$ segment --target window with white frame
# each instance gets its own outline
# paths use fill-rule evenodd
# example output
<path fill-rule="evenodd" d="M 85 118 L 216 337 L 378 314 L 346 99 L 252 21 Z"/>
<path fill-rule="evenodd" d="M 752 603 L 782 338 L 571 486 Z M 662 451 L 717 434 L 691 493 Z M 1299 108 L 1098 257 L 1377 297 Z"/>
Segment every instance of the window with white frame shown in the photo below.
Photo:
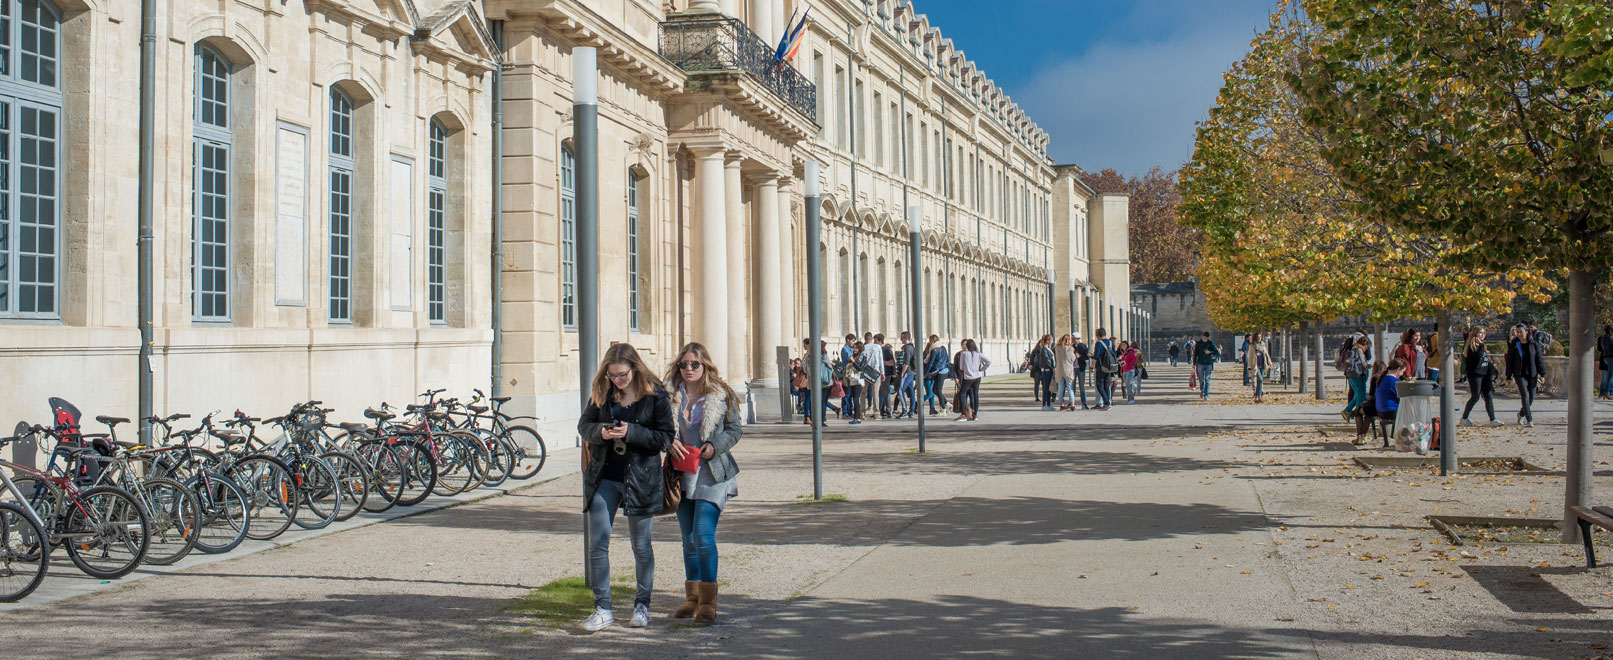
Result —
<path fill-rule="evenodd" d="M 353 234 L 352 209 L 354 171 L 353 122 L 355 104 L 351 96 L 334 87 L 330 91 L 329 126 L 329 141 L 328 282 L 328 306 L 329 320 L 334 323 L 352 323 L 352 256 Z"/>
<path fill-rule="evenodd" d="M 446 324 L 446 272 L 447 152 L 448 130 L 440 120 L 433 118 L 428 123 L 428 157 L 426 250 L 427 302 L 428 322 L 435 324 Z"/>
<path fill-rule="evenodd" d="M 232 128 L 229 118 L 232 65 L 215 48 L 198 44 L 195 53 L 195 98 L 193 126 L 192 201 L 193 206 L 192 249 L 192 315 L 199 320 L 227 320 L 229 316 L 229 222 Z"/>
<path fill-rule="evenodd" d="M 0 10 L 0 317 L 25 318 L 55 318 L 59 316 L 62 245 L 60 174 L 62 155 L 62 94 L 60 84 L 60 15 L 52 4 L 39 0 L 4 1 Z"/>
<path fill-rule="evenodd" d="M 641 177 L 637 172 L 629 171 L 627 177 L 627 204 L 628 272 L 627 276 L 628 290 L 628 321 L 630 331 L 636 332 L 640 331 L 640 287 L 639 282 L 641 271 L 641 232 L 640 213 Z"/>
<path fill-rule="evenodd" d="M 576 191 L 575 187 L 576 157 L 569 147 L 561 146 L 560 187 L 561 261 L 561 286 L 562 324 L 565 329 L 572 330 L 576 329 Z"/>

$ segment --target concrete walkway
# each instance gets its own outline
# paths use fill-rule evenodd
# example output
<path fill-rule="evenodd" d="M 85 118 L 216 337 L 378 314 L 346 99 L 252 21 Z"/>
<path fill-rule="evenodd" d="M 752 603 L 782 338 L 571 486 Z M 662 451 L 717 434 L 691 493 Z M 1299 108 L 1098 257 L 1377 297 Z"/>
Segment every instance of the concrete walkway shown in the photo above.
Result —
<path fill-rule="evenodd" d="M 786 658 L 998 657 L 1063 658 L 1596 658 L 1613 640 L 1606 622 L 1613 605 L 1613 568 L 1585 571 L 1570 545 L 1450 547 L 1421 517 L 1434 512 L 1488 515 L 1560 508 L 1562 479 L 1553 476 L 1438 478 L 1424 472 L 1368 473 L 1349 462 L 1357 451 L 1330 404 L 1275 392 L 1255 406 L 1235 383 L 1221 383 L 1208 405 L 1188 393 L 1184 370 L 1158 365 L 1138 404 L 1107 411 L 1045 412 L 1031 402 L 1023 376 L 987 383 L 980 422 L 931 421 L 926 454 L 918 455 L 911 421 L 832 422 L 825 436 L 825 490 L 846 500 L 806 504 L 812 489 L 809 434 L 804 426 L 753 425 L 739 447 L 740 491 L 721 523 L 722 620 L 697 630 L 665 619 L 682 598 L 677 522 L 658 518 L 654 536 L 659 561 L 654 625 L 644 630 L 617 628 L 595 635 L 506 611 L 532 588 L 581 573 L 577 476 L 571 474 L 518 492 L 324 536 L 0 616 L 7 646 L 47 655 L 147 657 L 505 657 Z M 1465 455 L 1515 452 L 1551 469 L 1561 469 L 1561 403 L 1545 401 L 1535 430 L 1463 431 Z M 613 540 L 615 574 L 632 572 L 625 537 Z M 1601 466 L 1599 493 L 1613 494 L 1613 470 Z"/>

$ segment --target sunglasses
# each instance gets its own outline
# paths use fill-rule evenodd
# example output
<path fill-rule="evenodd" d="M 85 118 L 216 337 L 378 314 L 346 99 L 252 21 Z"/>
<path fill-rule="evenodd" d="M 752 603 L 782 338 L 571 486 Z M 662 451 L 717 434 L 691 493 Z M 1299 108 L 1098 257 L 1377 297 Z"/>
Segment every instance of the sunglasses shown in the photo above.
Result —
<path fill-rule="evenodd" d="M 703 365 L 700 361 L 683 361 L 676 364 L 680 369 L 697 370 L 701 369 Z"/>

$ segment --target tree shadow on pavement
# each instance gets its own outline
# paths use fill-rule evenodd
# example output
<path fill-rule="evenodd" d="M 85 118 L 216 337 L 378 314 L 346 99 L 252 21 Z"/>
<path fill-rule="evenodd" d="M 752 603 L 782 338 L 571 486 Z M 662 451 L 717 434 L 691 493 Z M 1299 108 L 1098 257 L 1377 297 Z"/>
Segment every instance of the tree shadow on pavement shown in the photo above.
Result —
<path fill-rule="evenodd" d="M 1204 658 L 1255 659 L 1306 656 L 1310 645 L 1302 640 L 1274 636 L 1267 631 L 1230 629 L 1209 621 L 1155 617 L 1118 607 L 1087 609 L 1026 604 L 969 596 L 944 596 L 935 601 L 892 599 L 824 599 L 809 597 L 795 601 L 779 613 L 756 623 L 756 629 L 732 636 L 733 640 L 708 652 L 707 657 L 736 658 L 924 658 L 959 657 L 1135 659 Z"/>
<path fill-rule="evenodd" d="M 986 455 L 956 452 L 933 452 L 925 455 L 864 453 L 837 453 L 825 457 L 825 471 L 879 474 L 899 473 L 909 475 L 1018 475 L 1041 474 L 1080 475 L 1116 475 L 1211 470 L 1238 467 L 1246 464 L 1215 460 L 1204 460 L 1182 457 L 1150 455 L 1128 452 L 1088 452 L 1071 449 L 1063 451 L 1004 451 Z M 801 460 L 777 461 L 773 467 L 786 468 Z M 768 464 L 772 459 L 753 462 Z"/>

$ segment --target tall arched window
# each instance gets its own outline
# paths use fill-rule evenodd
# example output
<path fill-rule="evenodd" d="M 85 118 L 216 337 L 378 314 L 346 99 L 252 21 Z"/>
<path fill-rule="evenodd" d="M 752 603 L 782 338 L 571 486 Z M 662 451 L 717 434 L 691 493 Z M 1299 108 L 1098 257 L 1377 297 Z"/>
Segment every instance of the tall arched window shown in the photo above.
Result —
<path fill-rule="evenodd" d="M 858 304 L 858 315 L 855 319 L 856 323 L 860 323 L 863 327 L 855 329 L 860 332 L 869 331 L 868 326 L 872 326 L 872 319 L 870 315 L 870 295 L 869 262 L 867 253 L 861 253 L 858 258 L 857 286 Z"/>
<path fill-rule="evenodd" d="M 446 324 L 446 233 L 447 189 L 446 178 L 448 166 L 447 145 L 448 131 L 440 120 L 433 118 L 428 123 L 427 231 L 426 240 L 427 274 L 427 301 L 428 321 L 434 324 Z"/>
<path fill-rule="evenodd" d="M 627 204 L 628 272 L 627 276 L 628 294 L 628 319 L 630 331 L 636 332 L 640 330 L 640 247 L 640 198 L 641 176 L 632 170 L 627 175 Z"/>
<path fill-rule="evenodd" d="M 877 261 L 878 281 L 878 287 L 875 293 L 879 298 L 878 328 L 876 332 L 884 333 L 890 331 L 889 318 L 889 313 L 891 292 L 889 286 L 886 260 L 882 257 Z M 872 318 L 869 323 L 872 325 Z"/>
<path fill-rule="evenodd" d="M 852 315 L 850 282 L 851 278 L 849 253 L 842 249 L 839 253 L 839 267 L 840 319 L 842 330 L 841 335 L 850 333 L 854 331 Z"/>
<path fill-rule="evenodd" d="M 192 193 L 193 215 L 192 252 L 193 317 L 203 320 L 225 320 L 229 318 L 228 293 L 230 238 L 229 223 L 232 127 L 229 119 L 232 66 L 217 50 L 205 45 L 198 45 L 195 54 L 195 98 L 193 128 L 193 162 Z"/>
<path fill-rule="evenodd" d="M 60 65 L 60 15 L 52 5 L 41 0 L 7 1 L 0 19 L 0 119 L 0 317 L 53 318 L 59 316 L 59 284 L 61 277 L 60 165 L 62 158 Z"/>
<path fill-rule="evenodd" d="M 563 328 L 575 331 L 576 323 L 575 293 L 576 289 L 576 216 L 575 176 L 576 164 L 575 156 L 569 147 L 561 146 L 560 187 L 561 261 L 561 295 Z"/>
<path fill-rule="evenodd" d="M 329 215 L 328 221 L 329 295 L 329 320 L 334 323 L 352 323 L 353 186 L 354 174 L 353 121 L 355 104 L 351 96 L 333 87 L 330 91 L 329 124 Z"/>

